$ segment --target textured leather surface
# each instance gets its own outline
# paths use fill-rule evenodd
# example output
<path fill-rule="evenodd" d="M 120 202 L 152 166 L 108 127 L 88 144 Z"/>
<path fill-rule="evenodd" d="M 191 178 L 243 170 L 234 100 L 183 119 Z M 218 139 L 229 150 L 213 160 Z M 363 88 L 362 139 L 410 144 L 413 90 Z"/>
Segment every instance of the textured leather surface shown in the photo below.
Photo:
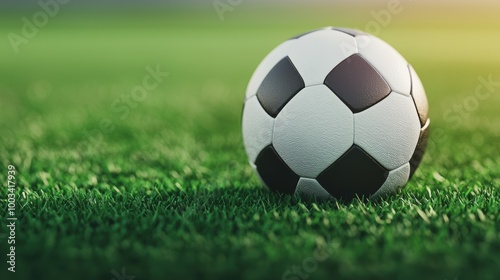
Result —
<path fill-rule="evenodd" d="M 291 168 L 294 172 L 303 177 L 314 178 L 351 147 L 353 139 L 353 114 L 339 98 L 324 85 L 305 88 L 287 104 L 276 118 L 273 135 L 273 145 L 283 159 Z"/>
<path fill-rule="evenodd" d="M 268 187 L 272 190 L 279 193 L 292 194 L 294 193 L 300 177 L 293 172 L 283 161 L 272 146 L 264 148 L 257 158 L 255 163 L 258 172 L 261 178 Z"/>
<path fill-rule="evenodd" d="M 415 71 L 411 65 L 409 65 L 410 72 L 412 80 L 412 87 L 411 94 L 415 103 L 421 124 L 422 128 L 426 123 L 428 119 L 429 107 L 427 97 L 422 83 L 420 79 Z"/>
<path fill-rule="evenodd" d="M 272 68 L 280 61 L 288 55 L 289 51 L 296 40 L 290 40 L 281 44 L 269 53 L 263 60 L 259 65 L 252 76 L 246 90 L 246 99 L 250 98 L 251 96 L 256 95 L 257 91 L 261 84 L 264 79 Z"/>
<path fill-rule="evenodd" d="M 313 179 L 305 178 L 300 178 L 295 193 L 307 198 L 312 198 L 319 199 L 328 200 L 333 198 L 320 184 L 317 180 Z"/>
<path fill-rule="evenodd" d="M 353 145 L 341 158 L 334 163 L 318 176 L 317 180 L 332 196 L 339 199 L 348 200 L 358 197 L 368 198 L 380 188 L 386 179 L 388 172 L 368 154 L 356 145 Z"/>
<path fill-rule="evenodd" d="M 420 124 L 416 110 L 413 101 L 411 97 L 395 93 L 391 93 L 388 97 L 375 105 L 364 111 L 354 115 L 355 129 L 355 136 L 354 143 L 358 145 L 367 152 L 386 168 L 390 170 L 397 168 L 401 166 L 410 160 L 417 144 L 420 132 Z"/>
<path fill-rule="evenodd" d="M 398 191 L 405 186 L 409 179 L 410 167 L 409 163 L 407 163 L 402 166 L 389 172 L 387 179 L 377 192 L 369 199 L 375 199 Z"/>
<path fill-rule="evenodd" d="M 430 128 L 429 130 L 430 123 L 430 119 L 427 119 L 427 121 L 423 128 L 421 130 L 419 139 L 416 147 L 411 159 L 410 160 L 410 179 L 420 164 L 424 156 L 428 141 Z"/>
<path fill-rule="evenodd" d="M 386 82 L 375 69 L 358 54 L 354 54 L 337 65 L 328 75 L 324 83 L 355 113 L 366 109 L 385 98 L 392 91 Z"/>
<path fill-rule="evenodd" d="M 243 113 L 242 127 L 244 144 L 248 157 L 251 162 L 255 162 L 257 156 L 263 148 L 271 144 L 272 138 L 272 132 L 274 123 L 274 119 L 267 114 L 261 106 L 255 95 L 245 102 Z"/>
<path fill-rule="evenodd" d="M 427 143 L 429 119 L 427 99 L 421 82 L 414 70 L 399 53 L 386 43 L 371 35 L 354 30 L 331 27 L 305 33 L 280 45 L 265 58 L 253 75 L 247 89 L 242 122 L 245 147 L 252 165 L 263 182 L 276 192 L 307 194 L 329 197 L 352 198 L 357 194 L 367 197 L 375 193 L 393 192 L 406 183 L 420 163 Z M 344 63 L 350 63 L 346 69 L 342 69 L 328 81 L 327 76 Z M 258 94 L 260 88 L 266 94 Z"/>
<path fill-rule="evenodd" d="M 277 115 L 289 100 L 291 100 L 300 90 L 304 88 L 304 83 L 300 75 L 288 57 L 285 57 L 272 68 L 262 83 L 257 92 L 257 98 L 266 112 L 273 117 L 276 117 Z"/>
<path fill-rule="evenodd" d="M 306 86 L 322 84 L 329 72 L 342 61 L 353 54 L 357 52 L 355 38 L 342 32 L 330 30 L 320 30 L 303 36 L 296 40 L 293 46 L 290 50 L 289 57 L 301 75 L 304 81 Z"/>
<path fill-rule="evenodd" d="M 409 74 L 407 68 L 408 63 L 406 61 L 395 49 L 385 42 L 378 38 L 370 35 L 356 36 L 359 53 L 373 66 L 378 70 L 387 82 L 393 91 L 405 95 L 409 96 L 410 94 L 411 83 Z"/>

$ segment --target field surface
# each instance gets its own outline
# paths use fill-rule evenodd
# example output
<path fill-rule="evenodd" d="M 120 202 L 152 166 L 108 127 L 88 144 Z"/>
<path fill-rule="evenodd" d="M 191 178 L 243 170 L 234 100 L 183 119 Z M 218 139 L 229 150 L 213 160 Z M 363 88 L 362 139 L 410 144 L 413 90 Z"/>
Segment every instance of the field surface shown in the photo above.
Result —
<path fill-rule="evenodd" d="M 497 279 L 500 275 L 500 54 L 500 21 L 494 9 L 434 7 L 430 9 L 408 5 L 376 34 L 399 50 L 420 74 L 429 98 L 432 130 L 428 150 L 422 165 L 402 193 L 377 203 L 352 202 L 347 204 L 304 201 L 296 197 L 274 195 L 260 185 L 247 162 L 241 139 L 240 117 L 246 84 L 258 63 L 274 47 L 291 36 L 319 27 L 332 25 L 362 28 L 375 19 L 371 13 L 385 7 L 371 7 L 288 10 L 258 10 L 241 4 L 221 21 L 214 10 L 115 12 L 62 11 L 15 53 L 6 36 L 10 32 L 21 33 L 23 15 L 31 18 L 32 12 L 0 13 L 0 173 L 1 187 L 0 279 L 12 279 L 158 279 Z M 16 274 L 7 272 L 7 169 L 10 164 L 16 167 Z M 143 83 L 143 78 L 158 67 L 162 73 L 155 87 L 139 98 L 131 98 L 133 89 Z M 475 94 L 484 79 L 494 81 Z"/>

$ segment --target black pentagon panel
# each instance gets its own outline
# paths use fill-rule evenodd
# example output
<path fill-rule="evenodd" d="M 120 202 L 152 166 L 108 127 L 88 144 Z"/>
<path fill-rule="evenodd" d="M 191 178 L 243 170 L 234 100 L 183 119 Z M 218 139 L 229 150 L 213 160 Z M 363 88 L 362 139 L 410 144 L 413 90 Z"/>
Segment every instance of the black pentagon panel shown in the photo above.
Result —
<path fill-rule="evenodd" d="M 256 164 L 258 173 L 266 185 L 272 190 L 279 193 L 290 194 L 294 193 L 300 177 L 291 170 L 278 154 L 272 145 L 264 148 L 258 156 L 255 163 Z"/>
<path fill-rule="evenodd" d="M 325 28 L 318 29 L 306 32 L 296 36 L 292 38 L 289 39 L 297 39 L 302 37 L 308 34 L 315 33 L 313 32 L 324 30 L 330 30 L 333 28 L 329 27 L 325 27 Z"/>
<path fill-rule="evenodd" d="M 421 130 L 418 142 L 415 150 L 410 160 L 410 174 L 409 178 L 411 179 L 422 160 L 427 146 L 429 135 L 429 133 L 430 119 L 427 119 L 427 121 L 423 128 Z"/>
<path fill-rule="evenodd" d="M 303 79 L 289 58 L 285 57 L 273 67 L 264 79 L 257 92 L 257 98 L 266 112 L 272 117 L 276 117 L 281 110 L 286 104 L 290 100 L 302 89 L 305 87 Z"/>
<path fill-rule="evenodd" d="M 354 144 L 345 154 L 318 176 L 317 180 L 334 198 L 345 200 L 351 200 L 357 196 L 367 198 L 376 192 L 384 183 L 388 175 L 388 171 L 359 147 Z"/>
<path fill-rule="evenodd" d="M 360 35 L 366 35 L 366 33 L 359 30 L 349 28 L 337 27 L 333 27 L 333 30 L 336 30 L 345 33 L 354 37 Z"/>
<path fill-rule="evenodd" d="M 324 83 L 355 113 L 365 110 L 383 99 L 390 94 L 391 90 L 389 86 L 382 76 L 359 54 L 354 54 L 343 61 L 330 72 L 326 78 Z"/>
<path fill-rule="evenodd" d="M 422 84 L 413 68 L 410 64 L 409 67 L 411 82 L 411 95 L 415 104 L 419 117 L 420 122 L 422 127 L 425 125 L 428 119 L 429 111 L 429 107 L 427 97 L 424 89 Z"/>

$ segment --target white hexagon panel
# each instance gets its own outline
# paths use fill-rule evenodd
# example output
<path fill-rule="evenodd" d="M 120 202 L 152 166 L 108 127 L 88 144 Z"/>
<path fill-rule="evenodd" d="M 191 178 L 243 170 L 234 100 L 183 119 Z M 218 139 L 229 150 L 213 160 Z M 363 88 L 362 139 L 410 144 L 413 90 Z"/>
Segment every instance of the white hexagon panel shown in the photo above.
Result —
<path fill-rule="evenodd" d="M 276 118 L 274 126 L 273 139 L 273 145 L 278 153 L 287 165 L 299 176 L 310 178 L 316 177 L 350 148 L 353 143 L 353 114 L 345 104 L 329 89 L 324 84 L 305 88 L 294 97 L 283 109 Z"/>
<path fill-rule="evenodd" d="M 420 133 L 420 124 L 417 112 L 415 106 L 411 97 L 395 93 L 391 93 L 388 97 L 371 107 L 354 115 L 355 123 L 355 134 L 354 143 L 367 152 L 383 166 L 389 170 L 395 169 L 410 161 L 417 144 Z"/>

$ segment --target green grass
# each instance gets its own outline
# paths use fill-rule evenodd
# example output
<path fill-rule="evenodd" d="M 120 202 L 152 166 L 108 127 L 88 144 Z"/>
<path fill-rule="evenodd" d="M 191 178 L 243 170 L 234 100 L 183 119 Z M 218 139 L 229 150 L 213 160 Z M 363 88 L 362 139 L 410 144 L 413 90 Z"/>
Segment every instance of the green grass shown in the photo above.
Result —
<path fill-rule="evenodd" d="M 500 32 L 493 11 L 439 9 L 429 16 L 428 9 L 407 6 L 379 36 L 393 45 L 413 64 L 426 86 L 431 108 L 432 132 L 428 152 L 421 167 L 402 193 L 377 203 L 353 202 L 346 204 L 304 201 L 296 197 L 274 195 L 259 184 L 247 162 L 240 134 L 240 111 L 247 81 L 262 57 L 283 40 L 310 29 L 330 25 L 361 27 L 371 19 L 368 7 L 345 11 L 250 10 L 241 6 L 220 22 L 214 11 L 148 13 L 138 16 L 131 12 L 120 14 L 62 12 L 15 55 L 5 39 L 0 44 L 0 181 L 5 182 L 9 163 L 17 166 L 17 274 L 7 274 L 5 225 L 0 233 L 1 279 L 113 279 L 112 270 L 121 271 L 122 267 L 137 279 L 281 279 L 285 272 L 313 257 L 317 248 L 328 248 L 329 255 L 302 279 L 497 279 L 500 274 L 500 144 L 499 88 L 487 100 L 483 100 L 456 125 L 443 117 L 446 110 L 467 101 L 482 75 L 500 81 Z M 142 83 L 146 66 L 158 65 L 171 74 L 123 119 L 112 108 L 112 103 Z M 0 16 L 0 35 L 20 30 L 22 13 Z M 6 223 L 6 184 L 0 191 L 2 224 Z M 104 118 L 113 124 L 112 132 L 107 132 L 99 126 Z M 289 275 L 288 279 L 300 279 L 299 275 Z"/>

